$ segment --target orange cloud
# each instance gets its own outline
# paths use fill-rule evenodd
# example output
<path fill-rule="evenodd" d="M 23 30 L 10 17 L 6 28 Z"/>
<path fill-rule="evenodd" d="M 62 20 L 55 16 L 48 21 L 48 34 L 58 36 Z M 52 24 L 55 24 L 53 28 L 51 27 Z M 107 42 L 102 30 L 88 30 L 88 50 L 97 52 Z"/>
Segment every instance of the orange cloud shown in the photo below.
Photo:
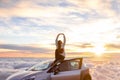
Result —
<path fill-rule="evenodd" d="M 79 12 L 84 14 L 86 12 L 90 12 L 88 13 L 94 14 L 94 11 L 92 13 L 92 10 L 96 10 L 95 11 L 101 15 L 108 16 L 116 16 L 115 12 L 111 9 L 111 5 L 110 1 L 105 1 L 97 0 L 93 1 L 95 0 L 83 0 L 85 1 L 81 0 L 67 0 L 67 3 L 70 4 L 70 3 L 76 6 L 69 6 L 66 8 L 67 7 L 62 7 L 58 6 L 59 1 L 54 1 L 53 5 L 54 4 L 56 3 L 56 5 L 54 6 L 49 6 L 39 5 L 36 3 L 43 3 L 45 4 L 50 3 L 52 2 L 42 0 L 42 1 L 40 0 L 39 2 L 37 1 L 28 1 L 22 0 L 24 1 L 21 1 L 12 7 L 5 9 L 7 8 L 0 8 L 0 13 L 1 11 L 0 16 L 3 17 L 17 16 L 22 17 L 57 17 L 55 18 L 60 17 L 62 17 L 64 13 L 65 14 L 69 14 L 71 12 Z"/>
<path fill-rule="evenodd" d="M 50 58 L 55 56 L 52 54 L 48 54 L 40 53 L 36 54 L 38 53 L 33 54 L 35 53 L 21 53 L 17 52 L 19 53 L 13 52 L 3 52 L 5 53 L 1 52 L 0 53 L 0 57 L 30 57 L 43 58 Z"/>

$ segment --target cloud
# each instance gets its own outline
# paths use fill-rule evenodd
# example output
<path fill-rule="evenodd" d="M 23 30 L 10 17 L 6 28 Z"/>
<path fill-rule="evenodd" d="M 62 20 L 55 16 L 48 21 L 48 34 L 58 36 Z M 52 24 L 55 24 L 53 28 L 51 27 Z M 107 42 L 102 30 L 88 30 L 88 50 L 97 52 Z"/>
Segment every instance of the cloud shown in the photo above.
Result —
<path fill-rule="evenodd" d="M 111 9 L 112 4 L 111 6 L 111 0 L 103 0 L 105 1 L 99 0 L 94 0 L 96 1 L 92 0 L 88 1 L 90 0 L 83 0 L 85 1 L 81 0 L 70 0 L 70 2 L 74 4 L 78 7 L 80 8 L 78 9 L 84 12 L 94 13 L 92 14 L 96 13 L 98 13 L 96 14 L 106 17 L 104 16 L 108 17 L 111 16 L 115 16 L 115 12 Z"/>
<path fill-rule="evenodd" d="M 20 0 L 15 1 L 17 0 L 0 0 L 0 7 L 3 8 L 9 8 L 14 7 L 18 4 L 16 3 L 19 3 Z"/>
<path fill-rule="evenodd" d="M 116 41 L 118 35 L 120 34 L 119 31 L 120 30 L 119 27 L 120 26 L 119 19 L 114 18 L 106 19 L 102 19 L 91 22 L 84 22 L 79 23 L 78 21 L 74 22 L 67 23 L 70 21 L 69 20 L 65 20 L 68 21 L 68 22 L 64 22 L 61 20 L 53 20 L 47 19 L 29 18 L 13 17 L 9 19 L 7 18 L 5 18 L 1 19 L 0 32 L 3 34 L 0 34 L 1 38 L 1 39 L 5 40 L 9 43 L 42 43 L 46 42 L 44 43 L 50 42 L 48 43 L 53 43 L 55 39 L 57 34 L 61 32 L 65 33 L 66 36 L 69 41 L 68 41 L 69 43 L 74 42 L 94 42 L 94 41 L 98 42 L 102 41 L 103 42 L 111 42 Z M 63 22 L 58 22 L 61 21 Z M 62 19 L 64 20 L 66 19 Z"/>
<path fill-rule="evenodd" d="M 120 44 L 106 44 L 106 48 L 111 49 L 118 49 L 119 51 L 120 47 Z"/>
<path fill-rule="evenodd" d="M 0 37 L 1 39 L 6 40 L 7 43 L 22 44 L 29 43 L 27 44 L 36 43 L 43 43 L 45 44 L 50 43 L 48 44 L 53 43 L 55 39 L 57 34 L 61 32 L 65 33 L 67 40 L 68 43 L 83 42 L 83 43 L 88 42 L 88 43 L 97 42 L 103 42 L 103 43 L 116 41 L 119 34 L 119 30 L 120 22 L 119 24 L 120 17 L 118 13 L 119 13 L 119 1 L 115 1 L 114 3 L 111 2 L 115 0 L 111 0 L 84 0 L 62 0 L 58 1 L 52 0 L 25 0 L 8 0 L 10 1 L 1 0 L 0 7 L 0 33 L 1 31 Z M 87 45 L 80 45 L 80 47 L 85 47 L 89 45 Z"/>
<path fill-rule="evenodd" d="M 40 19 L 37 21 L 41 22 L 38 24 L 46 24 L 57 27 L 65 28 L 65 26 L 69 26 L 71 27 L 82 24 L 85 22 L 87 23 L 87 21 L 95 21 L 99 19 L 102 19 L 110 17 L 111 18 L 120 16 L 117 14 L 115 14 L 115 12 L 111 6 L 113 6 L 111 2 L 111 0 L 107 1 L 109 0 L 104 1 L 98 0 L 94 1 L 94 0 L 91 1 L 87 0 L 82 1 L 84 0 L 62 0 L 58 1 L 50 0 L 51 1 L 45 0 L 37 0 L 35 1 L 31 0 L 27 1 L 21 0 L 14 4 L 17 4 L 10 8 L 1 8 L 0 11 L 1 11 L 0 16 L 3 17 L 28 17 L 26 18 L 30 19 L 29 17 L 35 18 Z M 11 2 L 8 2 L 12 4 L 14 2 L 11 0 Z M 32 25 L 33 24 L 31 24 L 28 26 Z M 33 25 L 33 26 L 37 26 L 35 25 Z M 59 5 L 62 4 L 61 6 Z M 27 20 L 22 20 L 25 21 Z M 62 6 L 63 5 L 65 6 Z"/>
<path fill-rule="evenodd" d="M 116 13 L 117 14 L 119 15 L 120 11 L 120 1 L 118 0 L 112 0 L 111 3 L 111 7 Z"/>
<path fill-rule="evenodd" d="M 80 45 L 77 47 L 86 48 L 92 48 L 93 46 L 93 45 L 89 43 L 85 43 Z"/>
<path fill-rule="evenodd" d="M 97 1 L 91 0 L 93 1 L 86 0 L 82 1 L 84 0 L 63 0 L 57 1 L 53 0 L 47 1 L 49 0 L 39 0 L 41 1 L 35 0 L 37 1 L 32 0 L 26 1 L 22 0 L 14 1 L 16 0 L 12 0 L 7 2 L 3 1 L 2 0 L 1 5 L 3 5 L 7 4 L 6 7 L 8 4 L 8 7 L 6 8 L 4 7 L 6 6 L 1 6 L 0 10 L 1 11 L 0 16 L 3 17 L 17 16 L 20 17 L 38 17 L 36 18 L 44 17 L 48 17 L 52 18 L 57 17 L 55 18 L 65 16 L 65 17 L 70 16 L 74 16 L 72 17 L 78 16 L 78 18 L 81 14 L 81 16 L 91 18 L 97 15 L 98 16 L 103 17 L 107 17 L 116 16 L 115 11 L 115 10 L 119 10 L 119 8 L 117 9 L 112 7 L 116 6 L 115 5 L 115 1 L 114 0 L 114 5 L 112 5 L 112 1 L 110 0 L 100 1 L 102 0 L 95 0 Z M 116 1 L 117 6 L 120 3 Z M 77 13 L 72 15 L 70 13 Z"/>
<path fill-rule="evenodd" d="M 41 48 L 28 46 L 23 46 L 11 44 L 0 44 L 0 49 L 6 49 L 19 51 L 24 52 L 22 51 L 33 53 L 48 53 L 52 50 L 45 48 Z"/>
<path fill-rule="evenodd" d="M 95 47 L 90 43 L 84 43 L 86 42 L 82 43 L 84 42 L 79 42 L 79 43 L 67 44 L 67 46 L 77 47 L 82 48 L 90 48 Z"/>
<path fill-rule="evenodd" d="M 0 42 L 0 44 L 4 44 L 5 42 L 6 41 L 1 39 Z"/>
<path fill-rule="evenodd" d="M 38 4 L 38 0 L 37 2 L 32 0 L 33 1 L 26 1 L 22 0 L 20 1 L 19 2 L 19 3 L 13 7 L 9 8 L 7 8 L 7 9 L 2 7 L 0 10 L 2 13 L 0 13 L 0 16 L 3 17 L 15 16 L 24 17 L 54 17 L 59 16 L 60 12 L 59 10 L 55 12 L 54 12 L 57 8 L 58 7 L 47 6 L 49 7 Z M 63 8 L 58 8 L 61 9 Z M 9 11 L 10 9 L 10 13 Z"/>

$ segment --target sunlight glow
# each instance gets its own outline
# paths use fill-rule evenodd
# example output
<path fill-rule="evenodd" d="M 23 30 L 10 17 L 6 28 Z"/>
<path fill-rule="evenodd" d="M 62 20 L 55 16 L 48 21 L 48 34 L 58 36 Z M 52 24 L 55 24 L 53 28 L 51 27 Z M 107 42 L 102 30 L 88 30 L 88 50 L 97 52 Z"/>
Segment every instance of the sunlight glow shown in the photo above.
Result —
<path fill-rule="evenodd" d="M 104 44 L 98 44 L 100 43 L 96 44 L 95 44 L 92 50 L 92 52 L 96 54 L 98 56 L 102 56 L 100 55 L 104 54 L 105 50 Z"/>

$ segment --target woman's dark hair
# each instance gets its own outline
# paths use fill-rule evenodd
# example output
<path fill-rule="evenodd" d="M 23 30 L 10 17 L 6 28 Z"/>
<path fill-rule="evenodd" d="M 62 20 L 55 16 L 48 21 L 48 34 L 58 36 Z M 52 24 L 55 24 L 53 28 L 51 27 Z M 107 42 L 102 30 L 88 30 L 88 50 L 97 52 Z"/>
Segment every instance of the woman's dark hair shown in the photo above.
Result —
<path fill-rule="evenodd" d="M 58 45 L 61 45 L 62 43 L 62 41 L 60 39 L 58 42 Z"/>

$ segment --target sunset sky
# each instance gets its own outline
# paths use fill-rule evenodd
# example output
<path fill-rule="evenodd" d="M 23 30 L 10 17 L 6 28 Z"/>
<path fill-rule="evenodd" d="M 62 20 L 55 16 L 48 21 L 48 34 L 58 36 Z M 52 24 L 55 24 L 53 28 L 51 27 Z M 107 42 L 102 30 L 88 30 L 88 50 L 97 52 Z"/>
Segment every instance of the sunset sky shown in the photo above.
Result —
<path fill-rule="evenodd" d="M 54 56 L 55 44 L 55 40 L 58 33 L 64 33 L 66 37 L 67 40 L 65 48 L 66 48 L 66 52 L 69 56 L 81 54 L 85 52 L 93 52 L 97 54 L 102 53 L 120 53 L 120 0 L 0 0 L 0 57 L 47 57 Z"/>

